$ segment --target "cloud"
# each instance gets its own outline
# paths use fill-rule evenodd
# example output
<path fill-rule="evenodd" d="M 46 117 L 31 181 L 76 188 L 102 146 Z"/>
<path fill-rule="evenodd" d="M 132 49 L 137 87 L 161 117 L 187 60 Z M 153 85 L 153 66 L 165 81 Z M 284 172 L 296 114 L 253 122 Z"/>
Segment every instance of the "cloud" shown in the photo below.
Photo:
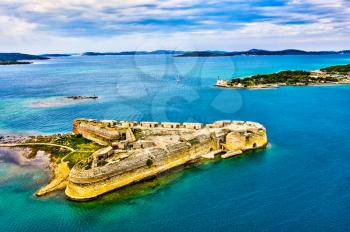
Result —
<path fill-rule="evenodd" d="M 344 0 L 327 1 L 323 0 L 292 0 L 288 1 L 270 0 L 254 0 L 247 2 L 235 0 L 195 0 L 191 1 L 183 0 L 135 0 L 131 1 L 113 0 L 1 0 L 0 5 L 0 50 L 34 52 L 38 53 L 51 51 L 60 52 L 100 51 L 170 49 L 211 49 L 240 50 L 253 47 L 270 48 L 287 48 L 291 47 L 307 49 L 331 49 L 346 48 L 346 41 L 350 34 L 350 11 L 349 3 Z M 313 40 L 319 42 L 309 43 Z"/>
<path fill-rule="evenodd" d="M 37 26 L 35 23 L 31 23 L 26 21 L 19 18 L 1 15 L 0 16 L 0 26 L 1 24 L 0 30 L 0 34 L 14 38 L 15 38 L 19 36 L 23 36 L 29 33 L 37 28 Z"/>

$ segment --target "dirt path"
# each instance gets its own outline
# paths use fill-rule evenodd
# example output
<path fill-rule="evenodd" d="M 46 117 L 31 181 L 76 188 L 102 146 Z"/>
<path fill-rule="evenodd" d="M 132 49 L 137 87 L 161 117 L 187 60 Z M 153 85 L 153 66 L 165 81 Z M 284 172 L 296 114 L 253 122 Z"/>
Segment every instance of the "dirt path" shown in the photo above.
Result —
<path fill-rule="evenodd" d="M 74 152 L 76 151 L 72 148 L 67 146 L 55 144 L 47 143 L 16 143 L 12 144 L 0 144 L 0 147 L 10 147 L 27 146 L 39 145 L 50 146 L 59 147 L 72 151 L 70 152 Z"/>

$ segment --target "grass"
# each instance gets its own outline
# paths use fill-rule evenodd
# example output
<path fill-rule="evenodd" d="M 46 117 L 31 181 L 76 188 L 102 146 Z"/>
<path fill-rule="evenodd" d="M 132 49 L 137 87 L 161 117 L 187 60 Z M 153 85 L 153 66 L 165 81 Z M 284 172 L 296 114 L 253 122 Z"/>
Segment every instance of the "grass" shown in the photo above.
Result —
<path fill-rule="evenodd" d="M 92 141 L 86 139 L 80 135 L 66 135 L 58 136 L 56 135 L 52 137 L 48 136 L 37 138 L 36 142 L 46 142 L 54 144 L 63 145 L 74 149 L 76 152 L 72 152 L 67 149 L 58 147 L 47 146 L 41 145 L 37 145 L 29 146 L 33 149 L 30 155 L 33 159 L 39 150 L 44 151 L 51 154 L 51 160 L 59 164 L 63 159 L 68 162 L 69 169 L 71 168 L 77 163 L 88 158 L 96 151 L 102 148 L 102 146 L 92 142 Z"/>
<path fill-rule="evenodd" d="M 71 168 L 77 163 L 83 160 L 85 160 L 89 158 L 95 151 L 99 150 L 102 146 L 99 145 L 95 143 L 93 143 L 89 141 L 89 143 L 82 144 L 77 144 L 76 148 L 77 151 L 70 154 L 66 157 L 65 156 L 65 161 L 68 161 L 68 165 L 70 169 Z"/>
<path fill-rule="evenodd" d="M 67 146 L 72 148 L 76 150 L 80 148 L 78 147 L 81 145 L 89 144 L 93 144 L 92 143 L 90 140 L 86 139 L 80 135 L 67 135 L 62 137 L 61 137 L 54 141 L 55 145 L 56 144 Z"/>
<path fill-rule="evenodd" d="M 71 169 L 74 165 L 83 160 L 85 160 L 87 159 L 92 155 L 93 151 L 89 152 L 81 152 L 77 151 L 79 152 L 73 152 L 68 155 L 64 158 L 64 161 L 67 161 L 68 163 L 69 168 Z"/>

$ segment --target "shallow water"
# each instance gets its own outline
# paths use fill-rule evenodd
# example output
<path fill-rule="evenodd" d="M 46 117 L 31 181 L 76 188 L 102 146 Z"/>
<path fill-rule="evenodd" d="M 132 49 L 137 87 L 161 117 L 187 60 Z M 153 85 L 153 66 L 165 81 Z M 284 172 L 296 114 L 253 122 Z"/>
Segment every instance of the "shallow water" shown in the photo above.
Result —
<path fill-rule="evenodd" d="M 350 137 L 349 110 L 350 86 L 283 87 L 278 89 L 248 90 L 217 89 L 212 86 L 218 76 L 226 78 L 291 69 L 313 70 L 335 64 L 350 64 L 350 55 L 316 56 L 276 56 L 196 58 L 176 58 L 161 56 L 69 57 L 59 58 L 32 65 L 0 67 L 0 129 L 3 133 L 26 132 L 54 133 L 71 131 L 71 119 L 78 117 L 86 117 L 102 119 L 118 119 L 210 122 L 215 120 L 230 119 L 259 121 L 266 126 L 271 145 L 268 149 L 226 160 L 209 162 L 197 167 L 187 169 L 175 175 L 170 182 L 138 196 L 119 200 L 118 193 L 107 195 L 103 199 L 88 203 L 75 203 L 66 201 L 61 193 L 40 199 L 31 196 L 47 179 L 46 174 L 33 168 L 23 167 L 4 161 L 0 162 L 0 198 L 0 216 L 0 227 L 5 231 L 53 230 L 58 231 L 94 231 L 98 230 L 117 231 L 201 231 L 205 230 L 268 231 L 347 231 L 350 225 L 348 218 L 350 213 Z M 34 107 L 29 103 L 69 95 L 94 95 L 100 96 L 98 100 L 64 105 L 59 104 L 51 107 Z"/>

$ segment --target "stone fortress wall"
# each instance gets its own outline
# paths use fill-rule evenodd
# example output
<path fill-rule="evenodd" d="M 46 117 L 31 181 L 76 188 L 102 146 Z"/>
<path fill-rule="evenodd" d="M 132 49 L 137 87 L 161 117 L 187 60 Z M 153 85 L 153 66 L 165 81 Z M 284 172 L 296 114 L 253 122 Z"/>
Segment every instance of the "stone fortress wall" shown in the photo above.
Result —
<path fill-rule="evenodd" d="M 104 145 L 108 146 L 112 144 L 114 139 L 124 139 L 128 142 L 134 145 L 142 141 L 136 141 L 135 137 L 125 135 L 133 129 L 139 129 L 153 132 L 166 131 L 177 133 L 189 133 L 189 135 L 183 137 L 178 141 L 172 141 L 171 137 L 164 147 L 156 142 L 153 146 L 146 148 L 140 148 L 130 147 L 124 150 L 117 149 L 112 159 L 105 165 L 88 169 L 81 166 L 77 165 L 71 170 L 67 187 L 65 192 L 68 197 L 75 200 L 85 200 L 93 198 L 105 193 L 159 174 L 163 172 L 187 163 L 202 159 L 214 158 L 215 154 L 220 153 L 222 158 L 226 158 L 231 156 L 240 154 L 247 150 L 261 148 L 267 145 L 267 141 L 266 130 L 261 124 L 253 122 L 235 121 L 219 121 L 211 124 L 187 123 L 132 122 L 124 121 L 100 121 L 85 119 L 76 119 L 73 124 L 73 132 L 77 134 L 81 134 L 85 137 L 94 141 L 99 142 L 103 141 Z M 102 133 L 95 132 L 102 129 Z M 109 153 L 112 149 L 106 149 Z M 151 166 L 146 162 L 152 162 Z M 159 136 L 159 141 L 163 137 Z"/>
<path fill-rule="evenodd" d="M 86 129 L 96 132 L 96 131 L 100 134 L 104 134 L 111 137 L 116 136 L 117 132 L 101 128 L 100 125 L 103 124 L 107 127 L 107 126 L 111 128 L 115 127 L 134 128 L 155 128 L 162 129 L 160 128 L 167 129 L 189 129 L 194 130 L 192 129 L 199 130 L 205 128 L 222 128 L 226 126 L 234 124 L 249 127 L 253 130 L 264 127 L 260 124 L 255 122 L 243 121 L 232 121 L 228 120 L 218 121 L 210 124 L 194 123 L 184 122 L 186 123 L 166 122 L 153 122 L 143 121 L 139 122 L 135 121 L 128 121 L 108 120 L 104 120 L 98 121 L 100 120 L 84 119 L 76 119 L 73 124 L 73 133 L 80 133 L 81 130 Z"/>

